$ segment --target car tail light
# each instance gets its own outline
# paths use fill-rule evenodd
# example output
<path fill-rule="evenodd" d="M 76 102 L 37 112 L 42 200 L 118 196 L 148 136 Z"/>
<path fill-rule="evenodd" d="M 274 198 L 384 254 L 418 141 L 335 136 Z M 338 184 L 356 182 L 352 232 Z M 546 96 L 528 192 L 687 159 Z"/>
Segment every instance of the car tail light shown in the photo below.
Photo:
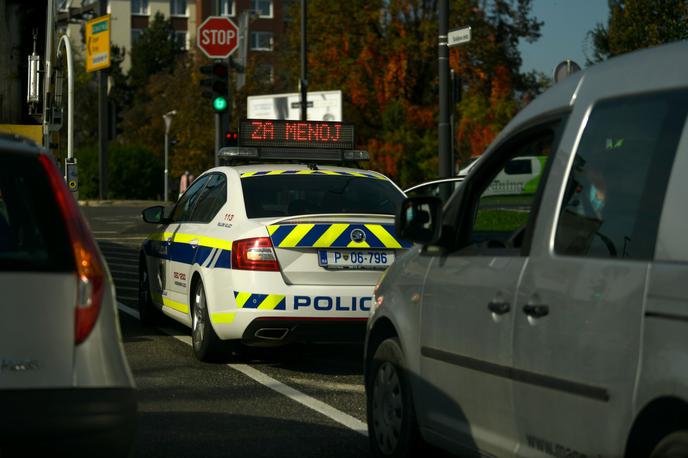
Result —
<path fill-rule="evenodd" d="M 79 344 L 85 340 L 94 328 L 101 306 L 104 291 L 105 275 L 105 270 L 100 258 L 95 242 L 82 216 L 74 199 L 68 190 L 61 175 L 49 156 L 41 154 L 39 159 L 49 179 L 50 185 L 57 202 L 68 233 L 76 265 L 77 283 L 77 302 L 75 312 L 75 344 Z"/>
<path fill-rule="evenodd" d="M 279 265 L 273 247 L 271 239 L 267 237 L 253 238 L 234 241 L 232 247 L 232 269 L 266 271 L 279 271 Z"/>

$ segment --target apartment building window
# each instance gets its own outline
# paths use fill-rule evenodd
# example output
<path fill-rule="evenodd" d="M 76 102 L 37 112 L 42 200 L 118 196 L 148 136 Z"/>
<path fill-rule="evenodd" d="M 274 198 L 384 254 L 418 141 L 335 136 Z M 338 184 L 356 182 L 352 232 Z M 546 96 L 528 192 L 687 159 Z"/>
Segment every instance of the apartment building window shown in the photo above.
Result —
<path fill-rule="evenodd" d="M 143 31 L 143 29 L 133 29 L 132 27 L 131 32 L 131 41 L 132 45 L 139 39 Z"/>
<path fill-rule="evenodd" d="M 234 16 L 236 15 L 235 6 L 236 6 L 234 1 L 232 0 L 220 0 L 220 14 L 224 16 Z"/>
<path fill-rule="evenodd" d="M 273 44 L 273 36 L 272 32 L 260 31 L 251 32 L 251 37 L 250 42 L 251 46 L 251 50 L 256 51 L 271 51 Z"/>
<path fill-rule="evenodd" d="M 172 16 L 187 16 L 187 0 L 170 0 L 170 11 Z"/>
<path fill-rule="evenodd" d="M 251 0 L 250 9 L 259 11 L 259 17 L 264 18 L 273 18 L 273 4 L 272 0 Z"/>
<path fill-rule="evenodd" d="M 180 49 L 187 50 L 188 48 L 188 38 L 187 40 L 188 35 L 187 31 L 175 31 L 174 35 L 175 39 L 175 41 L 179 47 Z"/>
<path fill-rule="evenodd" d="M 131 0 L 131 10 L 132 14 L 137 15 L 149 15 L 148 8 L 148 0 Z"/>

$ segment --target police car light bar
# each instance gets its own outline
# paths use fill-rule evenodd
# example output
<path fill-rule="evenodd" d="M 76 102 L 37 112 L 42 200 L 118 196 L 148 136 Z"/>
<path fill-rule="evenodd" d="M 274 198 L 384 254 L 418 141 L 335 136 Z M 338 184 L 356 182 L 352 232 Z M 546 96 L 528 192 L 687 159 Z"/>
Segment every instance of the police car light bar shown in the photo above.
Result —
<path fill-rule="evenodd" d="M 260 148 L 238 147 L 222 147 L 218 153 L 218 158 L 229 161 L 250 160 L 273 161 L 304 161 L 309 162 L 326 161 L 330 162 L 357 161 L 365 161 L 369 160 L 369 152 L 362 150 L 346 150 L 303 148 Z"/>
<path fill-rule="evenodd" d="M 218 151 L 218 155 L 220 158 L 235 159 L 257 159 L 260 157 L 257 148 L 233 147 L 223 147 Z"/>

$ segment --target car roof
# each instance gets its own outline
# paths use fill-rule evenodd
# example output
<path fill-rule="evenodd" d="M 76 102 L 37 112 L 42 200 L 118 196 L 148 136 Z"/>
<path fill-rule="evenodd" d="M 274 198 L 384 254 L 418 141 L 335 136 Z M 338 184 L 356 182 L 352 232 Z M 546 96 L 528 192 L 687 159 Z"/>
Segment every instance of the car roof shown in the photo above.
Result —
<path fill-rule="evenodd" d="M 27 138 L 14 134 L 10 134 L 0 133 L 0 152 L 5 152 L 10 151 L 14 153 L 27 154 L 36 154 L 46 152 L 41 147 L 31 140 Z"/>
<path fill-rule="evenodd" d="M 267 163 L 265 164 L 252 164 L 233 166 L 222 166 L 210 170 L 232 170 L 239 174 L 242 174 L 248 172 L 266 172 L 279 170 L 281 171 L 288 170 L 292 171 L 311 170 L 310 165 L 299 163 Z M 360 172 L 372 174 L 387 178 L 381 173 L 369 170 L 327 165 L 323 165 L 317 164 L 317 170 L 343 172 Z"/>

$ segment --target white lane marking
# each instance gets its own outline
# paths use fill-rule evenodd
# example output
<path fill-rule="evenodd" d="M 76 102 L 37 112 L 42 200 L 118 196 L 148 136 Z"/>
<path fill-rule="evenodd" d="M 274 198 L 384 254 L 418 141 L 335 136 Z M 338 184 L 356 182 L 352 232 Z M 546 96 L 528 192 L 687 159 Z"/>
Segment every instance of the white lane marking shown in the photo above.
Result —
<path fill-rule="evenodd" d="M 293 388 L 248 365 L 242 364 L 227 364 L 227 366 L 242 373 L 257 382 L 311 409 L 324 415 L 334 421 L 364 436 L 368 437 L 367 424 L 327 404 Z M 178 335 L 175 331 L 165 328 L 158 328 L 167 334 L 184 343 L 190 346 L 192 346 L 191 337 L 187 335 Z M 121 303 L 117 303 L 120 310 L 140 320 L 138 311 Z"/>
<path fill-rule="evenodd" d="M 364 393 L 365 389 L 363 385 L 359 384 L 330 382 L 331 383 L 320 383 L 314 380 L 296 377 L 289 377 L 288 380 L 296 384 L 316 389 L 321 389 L 325 388 L 342 392 L 359 393 Z"/>

